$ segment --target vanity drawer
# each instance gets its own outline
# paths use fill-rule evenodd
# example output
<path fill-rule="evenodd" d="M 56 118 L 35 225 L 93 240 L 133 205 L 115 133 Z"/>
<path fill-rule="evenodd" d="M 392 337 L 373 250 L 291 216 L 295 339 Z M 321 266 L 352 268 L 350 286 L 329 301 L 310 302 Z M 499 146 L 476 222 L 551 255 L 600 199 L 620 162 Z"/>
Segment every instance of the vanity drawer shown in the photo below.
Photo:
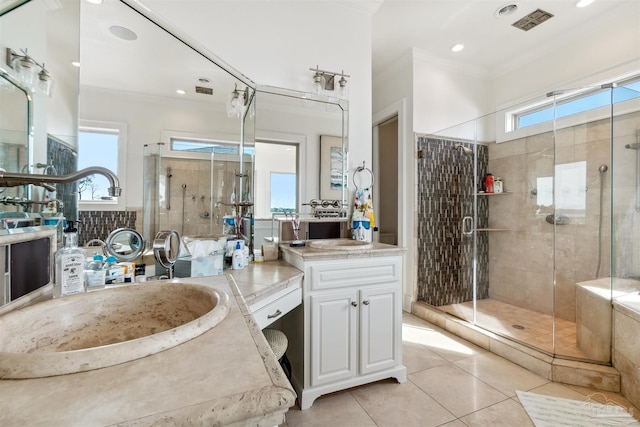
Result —
<path fill-rule="evenodd" d="M 370 258 L 364 258 L 325 262 L 310 263 L 305 274 L 305 288 L 312 291 L 329 289 L 342 288 L 346 286 L 366 286 L 380 284 L 388 284 L 402 281 L 402 257 L 372 257 Z"/>
<path fill-rule="evenodd" d="M 302 291 L 300 287 L 290 289 L 286 289 L 287 292 L 281 293 L 274 295 L 275 299 L 265 305 L 260 304 L 260 303 L 250 306 L 250 308 L 258 326 L 262 329 L 274 322 L 302 303 Z"/>

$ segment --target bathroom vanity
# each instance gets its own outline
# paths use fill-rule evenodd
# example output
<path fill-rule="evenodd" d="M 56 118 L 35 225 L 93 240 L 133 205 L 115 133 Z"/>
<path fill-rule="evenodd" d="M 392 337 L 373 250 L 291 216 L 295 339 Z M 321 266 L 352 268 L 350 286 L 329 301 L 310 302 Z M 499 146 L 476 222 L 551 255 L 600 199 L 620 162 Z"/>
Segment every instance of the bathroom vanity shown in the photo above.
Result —
<path fill-rule="evenodd" d="M 280 246 L 283 259 L 304 272 L 302 291 L 303 305 L 292 311 L 279 325 L 289 339 L 288 355 L 292 365 L 292 382 L 297 392 L 301 409 L 307 409 L 321 395 L 387 378 L 395 378 L 401 383 L 406 381 L 406 369 L 402 364 L 402 310 L 401 306 L 403 249 L 386 244 L 372 243 L 359 247 L 347 243 L 343 246 L 336 240 L 326 244 L 308 244 L 304 247 L 291 247 L 286 244 Z"/>
<path fill-rule="evenodd" d="M 65 375 L 17 380 L 0 380 L 0 395 L 11 399 L 0 399 L 0 425 L 57 425 L 64 426 L 202 425 L 269 426 L 283 424 L 286 410 L 295 404 L 295 394 L 253 317 L 249 305 L 278 300 L 273 296 L 284 291 L 294 291 L 300 283 L 302 272 L 282 261 L 254 264 L 242 270 L 221 276 L 176 279 L 161 282 L 213 287 L 227 294 L 231 303 L 228 315 L 219 324 L 197 337 L 168 349 L 142 358 L 99 369 Z M 0 309 L 0 315 L 15 308 L 12 303 Z M 17 302 L 20 307 L 28 304 L 29 295 Z M 51 285 L 47 285 L 42 291 L 50 294 Z M 149 284 L 136 284 L 128 286 L 143 287 Z"/>

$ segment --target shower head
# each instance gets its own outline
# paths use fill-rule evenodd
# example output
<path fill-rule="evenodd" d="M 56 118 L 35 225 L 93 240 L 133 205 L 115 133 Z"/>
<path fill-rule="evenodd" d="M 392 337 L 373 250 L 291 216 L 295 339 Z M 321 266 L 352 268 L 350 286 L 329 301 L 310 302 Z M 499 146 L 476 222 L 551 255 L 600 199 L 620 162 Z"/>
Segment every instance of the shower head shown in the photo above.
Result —
<path fill-rule="evenodd" d="M 470 154 L 474 151 L 469 148 L 459 143 L 457 143 L 453 145 L 452 149 L 455 150 L 459 150 L 463 152 L 463 154 Z"/>
<path fill-rule="evenodd" d="M 601 174 L 605 173 L 608 169 L 608 166 L 603 164 L 603 165 L 600 166 L 599 169 L 598 168 L 600 174 Z"/>

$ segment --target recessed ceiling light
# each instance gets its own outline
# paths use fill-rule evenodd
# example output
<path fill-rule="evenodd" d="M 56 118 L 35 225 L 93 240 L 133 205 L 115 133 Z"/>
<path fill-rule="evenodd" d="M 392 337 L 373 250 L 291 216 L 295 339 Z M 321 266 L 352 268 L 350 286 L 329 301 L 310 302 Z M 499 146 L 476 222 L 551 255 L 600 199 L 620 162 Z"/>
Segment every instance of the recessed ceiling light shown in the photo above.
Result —
<path fill-rule="evenodd" d="M 76 67 L 80 67 L 80 62 L 78 61 L 72 61 L 71 64 Z"/>
<path fill-rule="evenodd" d="M 464 45 L 459 43 L 452 46 L 451 51 L 454 52 L 459 52 L 464 49 Z"/>
<path fill-rule="evenodd" d="M 514 13 L 518 8 L 519 7 L 515 4 L 507 4 L 496 11 L 495 14 L 496 17 L 502 17 L 510 15 Z"/>
<path fill-rule="evenodd" d="M 176 94 L 177 93 L 181 95 L 187 94 L 185 93 L 187 92 L 181 89 L 177 89 L 179 90 L 176 90 Z"/>
<path fill-rule="evenodd" d="M 594 2 L 594 0 L 579 0 L 575 2 L 575 7 L 580 8 L 586 7 Z"/>
<path fill-rule="evenodd" d="M 112 34 L 117 37 L 121 39 L 129 41 L 136 40 L 137 38 L 137 34 L 131 30 L 127 28 L 119 26 L 111 26 L 109 29 Z"/>
<path fill-rule="evenodd" d="M 103 3 L 103 0 L 85 0 L 89 3 L 98 5 Z"/>

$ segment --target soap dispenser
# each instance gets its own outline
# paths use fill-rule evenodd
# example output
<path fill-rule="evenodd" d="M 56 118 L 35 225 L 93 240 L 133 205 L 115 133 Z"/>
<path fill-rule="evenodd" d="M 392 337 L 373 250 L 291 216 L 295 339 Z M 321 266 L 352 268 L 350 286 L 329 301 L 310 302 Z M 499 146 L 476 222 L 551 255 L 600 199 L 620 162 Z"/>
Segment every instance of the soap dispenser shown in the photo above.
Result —
<path fill-rule="evenodd" d="M 235 250 L 233 251 L 232 260 L 232 268 L 235 270 L 243 269 L 244 267 L 244 255 L 242 247 L 240 242 L 238 241 L 237 240 Z"/>
<path fill-rule="evenodd" d="M 55 257 L 54 273 L 55 279 L 53 293 L 54 298 L 80 293 L 86 291 L 84 272 L 84 266 L 86 255 L 85 251 L 77 246 L 78 239 L 77 228 L 74 227 L 74 221 L 68 221 L 67 226 L 63 231 L 63 247 L 55 253 Z"/>

